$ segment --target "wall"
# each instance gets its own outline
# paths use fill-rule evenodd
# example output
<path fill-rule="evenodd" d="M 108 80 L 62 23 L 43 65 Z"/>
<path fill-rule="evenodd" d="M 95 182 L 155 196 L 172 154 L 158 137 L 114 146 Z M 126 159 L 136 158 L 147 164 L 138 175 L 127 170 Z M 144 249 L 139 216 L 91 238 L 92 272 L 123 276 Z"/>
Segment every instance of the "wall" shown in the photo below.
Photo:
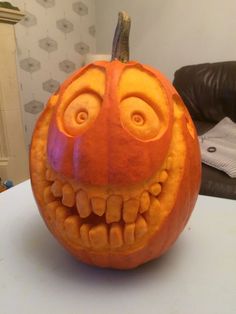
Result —
<path fill-rule="evenodd" d="M 236 23 L 235 15 L 236 9 L 236 0 L 226 0 L 222 2 L 221 0 L 200 0 L 196 1 L 192 0 L 135 0 L 131 1 L 127 0 L 96 0 L 96 31 L 97 53 L 110 53 L 111 49 L 112 39 L 116 24 L 118 11 L 125 10 L 129 13 L 132 19 L 130 46 L 131 48 L 131 59 L 135 59 L 147 64 L 157 67 L 171 79 L 175 70 L 182 66 L 189 64 L 230 60 L 236 60 L 236 39 L 235 35 Z"/>
<path fill-rule="evenodd" d="M 50 95 L 56 90 L 61 82 L 76 69 L 80 67 L 87 52 L 95 52 L 95 25 L 94 0 L 84 0 L 80 1 L 72 0 L 61 1 L 51 0 L 12 0 L 11 3 L 19 8 L 26 13 L 26 18 L 16 25 L 15 29 L 17 45 L 18 77 L 20 86 L 21 100 L 21 106 L 26 139 L 26 144 L 30 143 L 33 128 L 38 117 Z"/>

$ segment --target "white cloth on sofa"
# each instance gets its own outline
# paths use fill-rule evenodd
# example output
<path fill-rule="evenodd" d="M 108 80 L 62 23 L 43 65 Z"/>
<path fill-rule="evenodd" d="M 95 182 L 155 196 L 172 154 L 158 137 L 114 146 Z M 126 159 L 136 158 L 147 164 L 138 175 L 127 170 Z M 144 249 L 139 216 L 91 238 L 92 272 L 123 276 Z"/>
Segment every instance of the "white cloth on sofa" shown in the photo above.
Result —
<path fill-rule="evenodd" d="M 228 174 L 231 178 L 236 178 L 236 124 L 230 118 L 226 117 L 223 119 L 211 129 L 207 132 L 199 137 L 199 141 L 201 150 L 202 162 L 206 164 L 216 168 Z"/>

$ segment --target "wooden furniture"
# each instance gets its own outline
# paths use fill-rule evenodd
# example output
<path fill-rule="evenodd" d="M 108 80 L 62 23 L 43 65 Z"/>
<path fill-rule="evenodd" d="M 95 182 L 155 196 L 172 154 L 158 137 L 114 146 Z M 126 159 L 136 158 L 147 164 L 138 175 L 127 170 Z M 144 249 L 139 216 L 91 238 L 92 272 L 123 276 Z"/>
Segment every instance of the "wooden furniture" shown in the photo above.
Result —
<path fill-rule="evenodd" d="M 0 176 L 2 180 L 12 180 L 16 184 L 28 178 L 28 154 L 24 138 L 23 128 L 21 114 L 20 105 L 19 88 L 17 79 L 16 62 L 16 48 L 14 28 L 14 24 L 21 20 L 24 16 L 23 12 L 14 9 L 4 8 L 0 6 L 0 36 L 1 40 L 0 53 Z"/>

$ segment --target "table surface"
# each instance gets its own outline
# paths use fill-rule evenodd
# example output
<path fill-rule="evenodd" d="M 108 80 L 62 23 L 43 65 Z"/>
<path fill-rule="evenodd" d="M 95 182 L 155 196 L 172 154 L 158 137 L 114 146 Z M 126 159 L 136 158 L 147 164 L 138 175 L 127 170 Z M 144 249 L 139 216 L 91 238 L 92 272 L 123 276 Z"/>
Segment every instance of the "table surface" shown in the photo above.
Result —
<path fill-rule="evenodd" d="M 160 258 L 131 271 L 104 270 L 85 265 L 77 261 L 64 250 L 51 235 L 42 221 L 33 198 L 29 181 L 25 181 L 11 189 L 0 194 L 0 314 L 26 313 L 35 314 L 63 313 L 68 314 L 100 313 L 105 314 L 137 314 L 141 313 L 182 314 L 236 314 L 236 201 L 203 196 L 199 196 L 195 209 L 184 231 L 169 252 Z"/>

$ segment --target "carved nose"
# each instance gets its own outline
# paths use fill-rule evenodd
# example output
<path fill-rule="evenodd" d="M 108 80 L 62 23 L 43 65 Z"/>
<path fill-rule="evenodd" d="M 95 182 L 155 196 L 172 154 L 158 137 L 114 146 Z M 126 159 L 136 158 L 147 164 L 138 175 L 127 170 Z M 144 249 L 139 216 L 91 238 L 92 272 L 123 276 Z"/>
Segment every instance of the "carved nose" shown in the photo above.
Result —
<path fill-rule="evenodd" d="M 159 167 L 164 158 L 163 149 L 160 154 L 158 148 L 160 143 L 150 143 L 143 142 L 135 138 L 131 135 L 121 126 L 119 115 L 118 108 L 110 107 L 103 110 L 92 127 L 78 139 L 74 156 L 74 171 L 77 180 L 81 182 L 96 185 L 128 185 L 148 179 L 153 173 L 153 169 Z"/>

